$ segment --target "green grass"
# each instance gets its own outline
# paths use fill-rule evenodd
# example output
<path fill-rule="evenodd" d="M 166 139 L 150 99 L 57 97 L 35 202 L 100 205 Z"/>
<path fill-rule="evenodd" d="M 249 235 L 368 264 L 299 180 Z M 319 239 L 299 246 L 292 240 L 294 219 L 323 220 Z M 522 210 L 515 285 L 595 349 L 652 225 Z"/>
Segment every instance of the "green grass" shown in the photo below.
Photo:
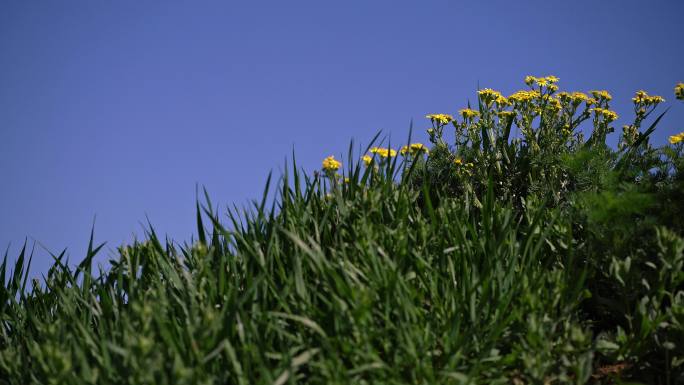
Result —
<path fill-rule="evenodd" d="M 510 122 L 496 120 L 489 106 L 480 102 L 478 126 L 453 124 L 465 136 L 450 145 L 433 131 L 431 155 L 385 159 L 378 157 L 367 167 L 350 148 L 341 180 L 332 171 L 307 174 L 295 164 L 278 180 L 275 198 L 264 196 L 249 209 L 214 212 L 208 196 L 197 207 L 197 242 L 183 246 L 161 241 L 151 226 L 145 241 L 120 248 L 105 271 L 92 272 L 92 260 L 100 248 L 91 242 L 87 256 L 78 266 L 69 266 L 59 254 L 43 281 L 28 280 L 29 254 L 23 250 L 12 268 L 6 254 L 0 272 L 0 384 L 350 384 L 580 383 L 619 381 L 674 384 L 683 381 L 684 341 L 683 145 L 653 149 L 647 140 L 655 124 L 619 150 L 605 146 L 601 122 L 593 129 L 600 134 L 585 141 L 577 128 L 562 143 L 552 137 L 566 122 L 542 115 L 524 139 L 512 138 Z"/>

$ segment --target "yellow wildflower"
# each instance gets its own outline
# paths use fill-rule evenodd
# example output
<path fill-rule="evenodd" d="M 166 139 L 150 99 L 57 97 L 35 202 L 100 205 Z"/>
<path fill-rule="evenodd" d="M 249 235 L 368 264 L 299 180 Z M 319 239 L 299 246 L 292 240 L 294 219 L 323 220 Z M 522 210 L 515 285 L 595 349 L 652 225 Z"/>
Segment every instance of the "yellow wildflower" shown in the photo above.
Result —
<path fill-rule="evenodd" d="M 454 164 L 456 164 L 458 166 L 462 165 L 463 163 L 462 159 L 457 157 L 457 158 L 454 159 Z"/>
<path fill-rule="evenodd" d="M 495 99 L 496 104 L 500 107 L 503 106 L 511 105 L 511 102 L 505 97 L 501 95 Z"/>
<path fill-rule="evenodd" d="M 645 91 L 641 90 L 636 92 L 635 96 L 632 99 L 635 104 L 654 105 L 658 105 L 656 104 L 666 101 L 660 96 L 655 95 L 650 97 Z"/>
<path fill-rule="evenodd" d="M 528 90 L 520 90 L 509 96 L 508 99 L 511 101 L 520 103 L 527 102 L 535 98 L 540 96 L 539 92 L 536 90 L 526 91 Z"/>
<path fill-rule="evenodd" d="M 525 91 L 517 91 L 517 92 L 509 96 L 508 99 L 514 102 L 521 102 L 526 101 L 527 98 L 526 97 L 527 92 Z"/>
<path fill-rule="evenodd" d="M 589 92 L 595 97 L 593 98 L 600 99 L 598 100 L 604 99 L 609 101 L 612 100 L 612 97 L 608 91 L 604 90 L 593 90 Z"/>
<path fill-rule="evenodd" d="M 586 101 L 587 106 L 593 105 L 597 103 L 598 101 L 596 99 L 592 98 L 587 98 Z"/>
<path fill-rule="evenodd" d="M 599 108 L 594 108 L 590 110 L 593 111 L 596 115 L 597 116 L 602 116 L 606 121 L 610 122 L 614 121 L 619 117 L 617 113 L 613 111 L 607 109 Z"/>
<path fill-rule="evenodd" d="M 575 105 L 580 103 L 580 100 L 576 100 L 571 93 L 570 93 L 563 91 L 556 94 L 555 97 L 564 104 L 571 104 L 569 103 L 575 104 Z"/>
<path fill-rule="evenodd" d="M 557 77 L 552 75 L 544 77 L 537 77 L 529 75 L 525 77 L 525 83 L 530 87 L 534 84 L 539 85 L 537 86 L 543 87 L 548 86 L 555 83 L 559 81 Z M 557 90 L 557 86 L 554 86 L 556 90 Z"/>
<path fill-rule="evenodd" d="M 618 119 L 619 115 L 616 112 L 608 110 L 604 110 L 603 114 L 606 119 L 610 121 L 614 121 Z"/>
<path fill-rule="evenodd" d="M 430 114 L 425 116 L 428 118 L 432 121 L 434 122 L 438 122 L 440 124 L 447 124 L 453 120 L 453 116 L 446 114 Z"/>
<path fill-rule="evenodd" d="M 572 99 L 571 94 L 567 92 L 563 91 L 556 94 L 556 98 L 563 101 Z"/>
<path fill-rule="evenodd" d="M 376 154 L 381 157 L 384 158 L 391 157 L 395 157 L 397 153 L 396 150 L 387 148 L 385 148 L 374 147 L 370 149 L 370 152 Z"/>
<path fill-rule="evenodd" d="M 652 96 L 651 97 L 651 103 L 654 104 L 661 103 L 665 101 L 665 99 L 660 96 L 656 95 Z"/>
<path fill-rule="evenodd" d="M 401 155 L 405 155 L 408 153 L 412 154 L 417 154 L 422 152 L 429 153 L 428 147 L 421 143 L 411 143 L 413 144 L 403 146 L 400 150 Z"/>
<path fill-rule="evenodd" d="M 329 156 L 324 159 L 322 163 L 322 166 L 325 171 L 336 171 L 341 167 L 342 163 L 334 159 L 334 156 Z"/>
<path fill-rule="evenodd" d="M 684 83 L 679 83 L 674 87 L 675 96 L 677 99 L 684 100 Z"/>
<path fill-rule="evenodd" d="M 462 115 L 464 119 L 471 118 L 475 117 L 479 115 L 479 112 L 475 110 L 469 109 L 471 108 L 465 108 L 467 109 L 463 109 L 459 110 L 459 114 L 461 114 Z"/>
<path fill-rule="evenodd" d="M 413 143 L 410 145 L 411 149 L 412 150 L 417 151 L 421 152 L 419 151 L 429 152 L 428 147 L 421 143 Z"/>
<path fill-rule="evenodd" d="M 363 161 L 366 165 L 370 165 L 371 164 L 373 159 L 372 157 L 368 155 L 364 155 L 362 158 Z"/>
<path fill-rule="evenodd" d="M 481 96 L 485 97 L 496 98 L 502 96 L 502 95 L 499 91 L 493 90 L 489 88 L 485 88 L 483 89 L 478 91 L 478 94 Z"/>
<path fill-rule="evenodd" d="M 669 139 L 670 144 L 674 144 L 684 141 L 684 132 L 678 134 L 670 136 Z"/>
<path fill-rule="evenodd" d="M 634 97 L 632 99 L 634 103 L 645 103 L 646 99 L 647 101 L 649 97 L 648 94 L 643 90 L 641 90 L 636 92 Z"/>
<path fill-rule="evenodd" d="M 485 105 L 489 106 L 492 102 L 497 101 L 498 99 L 503 97 L 502 94 L 498 91 L 497 91 L 487 88 L 484 89 L 480 90 L 479 89 L 478 94 Z"/>
<path fill-rule="evenodd" d="M 581 92 L 573 92 L 571 95 L 573 102 L 578 104 L 583 101 L 587 101 L 589 99 L 587 95 Z"/>

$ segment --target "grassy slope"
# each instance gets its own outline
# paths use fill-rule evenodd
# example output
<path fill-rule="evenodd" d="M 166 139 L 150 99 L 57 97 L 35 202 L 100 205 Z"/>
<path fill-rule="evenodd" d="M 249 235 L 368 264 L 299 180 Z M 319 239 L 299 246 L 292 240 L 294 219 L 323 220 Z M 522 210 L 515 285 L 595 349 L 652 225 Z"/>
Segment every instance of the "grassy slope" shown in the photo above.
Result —
<path fill-rule="evenodd" d="M 588 164 L 618 164 L 613 151 L 575 151 L 557 159 L 553 166 L 572 176 L 572 183 L 602 187 L 576 189 L 559 202 L 547 199 L 532 183 L 524 196 L 503 194 L 499 176 L 516 177 L 484 166 L 468 171 L 481 182 L 464 191 L 458 182 L 439 179 L 449 153 L 437 143 L 428 161 L 384 162 L 379 169 L 350 163 L 346 171 L 348 183 L 295 171 L 285 174 L 271 208 L 266 197 L 243 214 L 229 213 L 229 225 L 222 225 L 208 198 L 204 207 L 197 206 L 198 243 L 183 247 L 161 242 L 150 227 L 148 240 L 121 248 L 109 270 L 92 276 L 90 259 L 98 250 L 93 244 L 86 259 L 73 270 L 58 255 L 42 286 L 27 282 L 24 252 L 7 278 L 7 255 L 0 270 L 6 285 L 0 288 L 0 384 L 78 384 L 101 383 L 168 384 L 405 383 L 587 383 L 594 375 L 623 367 L 624 377 L 674 383 L 682 372 L 684 304 L 681 225 L 676 214 L 681 208 L 681 173 L 652 183 L 623 183 L 613 169 L 587 170 Z M 528 155 L 522 155 L 508 165 L 519 170 Z M 528 171 L 526 175 L 548 175 L 543 168 Z"/>

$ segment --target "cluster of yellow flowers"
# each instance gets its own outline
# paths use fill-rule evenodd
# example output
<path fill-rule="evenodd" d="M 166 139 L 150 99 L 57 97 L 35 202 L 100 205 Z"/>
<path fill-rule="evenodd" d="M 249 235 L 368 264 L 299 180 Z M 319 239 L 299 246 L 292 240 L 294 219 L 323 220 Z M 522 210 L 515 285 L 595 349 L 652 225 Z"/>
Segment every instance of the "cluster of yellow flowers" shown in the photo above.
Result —
<path fill-rule="evenodd" d="M 484 88 L 486 89 L 479 90 L 478 93 L 483 103 L 488 106 L 495 102 L 497 105 L 501 106 L 510 105 L 510 103 L 499 91 L 493 90 L 489 88 Z"/>
<path fill-rule="evenodd" d="M 681 133 L 674 135 L 673 135 L 669 137 L 669 141 L 671 144 L 675 144 L 684 141 L 684 132 L 681 132 Z"/>
<path fill-rule="evenodd" d="M 609 101 L 612 100 L 612 96 L 608 91 L 604 90 L 593 90 L 589 92 L 596 98 L 596 99 Z"/>
<path fill-rule="evenodd" d="M 429 154 L 429 150 L 428 147 L 421 143 L 414 143 L 402 147 L 400 151 L 403 156 L 409 154 L 414 155 L 424 153 Z M 336 160 L 332 155 L 325 158 L 322 162 L 322 169 L 327 172 L 336 172 L 342 165 L 341 161 Z M 381 158 L 389 158 L 397 156 L 397 151 L 391 148 L 373 147 L 369 151 L 373 154 L 375 154 Z M 366 154 L 361 159 L 368 167 L 373 161 L 373 156 Z"/>
<path fill-rule="evenodd" d="M 559 99 L 550 97 L 548 94 L 544 96 L 544 101 L 545 99 L 547 103 L 547 107 L 557 112 L 561 110 L 562 106 L 562 105 Z"/>
<path fill-rule="evenodd" d="M 680 100 L 684 100 L 684 83 L 678 83 L 675 87 L 674 89 L 675 97 Z"/>
<path fill-rule="evenodd" d="M 397 153 L 396 150 L 388 148 L 372 147 L 369 151 L 372 153 L 377 155 L 383 158 L 391 157 L 395 157 Z"/>
<path fill-rule="evenodd" d="M 594 125 L 615 122 L 619 117 L 617 113 L 608 109 L 608 102 L 612 100 L 612 95 L 606 90 L 590 90 L 591 97 L 581 92 L 556 92 L 559 79 L 555 76 L 537 77 L 529 75 L 525 77 L 525 82 L 531 89 L 517 91 L 506 98 L 497 90 L 485 88 L 478 91 L 478 95 L 483 111 L 495 113 L 501 121 L 514 118 L 518 113 L 529 122 L 535 115 L 527 116 L 525 111 L 533 111 L 540 115 L 543 109 L 558 112 L 569 106 L 566 112 L 572 118 L 581 102 L 587 105 L 578 121 L 585 120 L 592 111 L 595 117 Z M 623 126 L 623 135 L 620 146 L 627 146 L 635 142 L 639 134 L 638 129 L 639 116 L 643 119 L 650 107 L 654 108 L 665 100 L 662 96 L 650 95 L 645 91 L 641 90 L 636 92 L 632 100 L 636 106 L 637 114 L 637 123 Z M 471 119 L 480 116 L 480 111 L 465 107 L 457 112 L 465 120 L 462 125 L 454 121 L 454 116 L 447 114 L 429 114 L 425 116 L 433 122 L 433 127 L 428 130 L 434 143 L 433 133 L 440 132 L 444 125 L 453 122 L 458 131 L 469 124 L 479 124 Z M 396 157 L 398 152 L 392 148 L 372 147 L 369 151 L 372 155 L 366 154 L 361 157 L 367 167 L 373 164 L 375 155 L 381 159 Z M 334 174 L 343 164 L 332 156 L 327 156 L 321 164 L 327 176 L 341 180 L 342 176 Z M 428 147 L 421 143 L 411 143 L 400 148 L 399 153 L 404 156 L 417 156 L 421 154 L 430 154 Z M 473 163 L 465 163 L 462 158 L 456 157 L 453 161 L 458 173 L 472 174 Z M 566 137 L 572 134 L 573 126 L 561 119 L 561 133 Z M 669 144 L 684 143 L 684 132 L 669 136 Z M 684 100 L 684 83 L 678 83 L 674 89 L 676 99 Z M 530 146 L 540 148 L 536 142 Z M 511 110 L 507 110 L 506 106 L 513 106 Z M 343 179 L 348 184 L 349 178 Z M 494 102 L 497 107 L 492 110 Z"/>
<path fill-rule="evenodd" d="M 619 117 L 617 113 L 613 111 L 607 109 L 599 108 L 594 108 L 590 109 L 595 113 L 597 117 L 602 116 L 606 121 L 610 122 L 615 121 Z"/>
<path fill-rule="evenodd" d="M 645 105 L 648 106 L 657 104 L 665 101 L 665 99 L 660 96 L 655 95 L 653 96 L 649 96 L 646 91 L 641 90 L 636 92 L 635 96 L 632 99 L 635 104 Z"/>
<path fill-rule="evenodd" d="M 529 75 L 525 77 L 525 82 L 528 86 L 532 87 L 536 85 L 540 88 L 547 87 L 545 88 L 553 92 L 558 91 L 558 87 L 556 84 L 560 79 L 552 75 L 544 77 L 537 77 Z"/>
<path fill-rule="evenodd" d="M 521 124 L 529 124 L 534 115 L 543 115 L 549 111 L 554 117 L 567 107 L 567 114 L 573 115 L 582 103 L 586 108 L 579 117 L 583 119 L 589 116 L 589 112 L 593 112 L 598 122 L 605 124 L 613 122 L 619 118 L 617 113 L 608 109 L 608 103 L 613 97 L 607 90 L 593 90 L 589 93 L 577 92 L 556 92 L 558 88 L 557 83 L 559 78 L 552 75 L 541 77 L 527 75 L 524 81 L 531 89 L 517 91 L 507 97 L 503 96 L 501 92 L 490 88 L 478 89 L 478 97 L 484 109 L 488 112 L 495 104 L 496 108 L 492 112 L 496 114 L 501 122 L 515 118 L 518 114 L 522 112 Z M 483 112 L 469 108 L 460 109 L 458 113 L 463 119 L 463 123 L 456 124 L 451 115 L 440 114 L 426 115 L 432 121 L 433 127 L 427 130 L 433 141 L 435 133 L 441 135 L 441 129 L 444 124 L 454 122 L 458 130 L 473 122 L 476 117 L 480 116 Z M 663 101 L 661 96 L 650 96 L 645 92 L 641 91 L 634 97 L 643 106 L 654 106 Z M 570 135 L 572 131 L 569 124 L 565 124 L 565 126 L 561 131 L 566 136 Z M 677 88 L 677 92 L 684 92 L 684 84 L 682 84 L 681 89 Z M 533 112 L 532 116 L 525 115 L 529 112 Z M 509 111 L 507 106 L 513 106 Z"/>
<path fill-rule="evenodd" d="M 582 102 L 587 102 L 588 106 L 596 103 L 596 99 L 590 98 L 585 94 L 581 92 L 574 92 L 570 93 L 563 91 L 556 94 L 556 98 L 557 98 L 561 101 L 565 102 L 569 102 L 575 105 L 579 105 Z"/>
<path fill-rule="evenodd" d="M 525 77 L 525 83 L 529 86 L 533 86 L 536 82 L 536 85 L 542 87 L 551 85 L 557 83 L 560 79 L 555 76 L 552 75 L 544 77 L 537 77 L 529 75 Z"/>
<path fill-rule="evenodd" d="M 323 170 L 328 171 L 336 171 L 341 167 L 342 163 L 338 161 L 332 155 L 327 157 L 323 160 L 322 165 Z"/>
<path fill-rule="evenodd" d="M 400 149 L 401 155 L 408 155 L 406 154 L 414 155 L 422 153 L 430 154 L 428 147 L 421 143 L 412 143 L 412 144 L 404 146 Z M 397 156 L 397 151 L 393 149 L 389 148 L 375 147 L 369 148 L 369 152 L 378 156 L 381 158 L 389 158 Z M 360 157 L 367 167 L 373 163 L 373 156 L 367 154 Z"/>
<path fill-rule="evenodd" d="M 535 90 L 528 91 L 524 90 L 521 90 L 516 92 L 508 97 L 508 100 L 518 103 L 521 103 L 528 102 L 536 98 L 540 97 L 540 95 L 539 91 Z"/>
<path fill-rule="evenodd" d="M 573 92 L 571 95 L 572 100 L 576 102 L 578 101 L 581 102 L 583 101 L 588 102 L 590 99 L 585 93 L 579 92 Z M 593 102 L 587 104 L 592 104 L 596 101 L 593 99 L 591 99 Z"/>
<path fill-rule="evenodd" d="M 430 114 L 425 116 L 431 120 L 431 121 L 436 122 L 440 124 L 447 124 L 453 120 L 453 116 L 446 114 Z"/>
<path fill-rule="evenodd" d="M 475 110 L 469 109 L 471 108 L 467 108 L 465 109 L 461 109 L 459 112 L 459 114 L 463 116 L 464 119 L 467 119 L 475 117 L 479 115 L 479 112 Z"/>
<path fill-rule="evenodd" d="M 400 153 L 403 155 L 409 154 L 413 155 L 423 153 L 423 152 L 429 154 L 429 152 L 428 147 L 421 143 L 411 143 L 413 144 L 403 146 L 400 150 Z"/>

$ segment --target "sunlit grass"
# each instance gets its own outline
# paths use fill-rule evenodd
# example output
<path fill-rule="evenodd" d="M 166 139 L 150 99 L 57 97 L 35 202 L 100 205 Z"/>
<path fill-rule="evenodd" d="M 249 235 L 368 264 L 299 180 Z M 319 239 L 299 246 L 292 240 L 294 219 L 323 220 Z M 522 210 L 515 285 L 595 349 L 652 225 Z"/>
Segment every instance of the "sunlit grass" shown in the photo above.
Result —
<path fill-rule="evenodd" d="M 6 254 L 0 272 L 0 384 L 67 384 L 124 383 L 140 384 L 437 383 L 585 383 L 615 376 L 647 382 L 674 383 L 681 380 L 684 355 L 684 239 L 683 142 L 655 149 L 648 140 L 661 117 L 649 118 L 661 101 L 643 93 L 635 101 L 635 121 L 624 129 L 618 150 L 605 145 L 606 135 L 613 131 L 609 92 L 558 92 L 556 77 L 528 77 L 529 88 L 506 97 L 489 88 L 478 93 L 478 106 L 465 109 L 457 115 L 429 114 L 431 147 L 409 141 L 397 151 L 373 139 L 366 150 L 356 154 L 351 144 L 346 159 L 325 158 L 320 172 L 304 173 L 294 160 L 277 182 L 276 197 L 268 197 L 270 177 L 262 196 L 250 209 L 215 212 L 208 196 L 197 204 L 197 242 L 182 246 L 159 238 L 151 226 L 144 241 L 119 248 L 106 271 L 92 272 L 92 260 L 101 248 L 91 242 L 85 259 L 77 266 L 69 266 L 59 254 L 42 281 L 28 277 L 29 254 L 24 250 L 11 268 Z M 447 144 L 443 132 L 454 129 L 455 141 Z"/>

